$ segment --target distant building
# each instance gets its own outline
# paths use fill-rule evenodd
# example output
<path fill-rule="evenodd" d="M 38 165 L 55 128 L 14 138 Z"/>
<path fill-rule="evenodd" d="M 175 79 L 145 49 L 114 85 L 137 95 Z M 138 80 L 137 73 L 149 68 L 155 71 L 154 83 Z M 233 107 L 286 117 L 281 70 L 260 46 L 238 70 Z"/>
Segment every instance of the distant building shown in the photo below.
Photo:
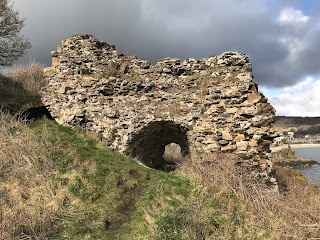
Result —
<path fill-rule="evenodd" d="M 310 139 L 310 134 L 306 134 L 305 137 L 305 142 L 308 142 Z"/>
<path fill-rule="evenodd" d="M 293 141 L 294 139 L 294 132 L 288 132 L 288 134 L 287 138 L 289 141 Z"/>
<path fill-rule="evenodd" d="M 281 140 L 286 139 L 282 133 L 280 133 L 279 136 L 280 137 L 274 138 L 274 142 L 278 145 L 282 145 L 284 141 Z"/>

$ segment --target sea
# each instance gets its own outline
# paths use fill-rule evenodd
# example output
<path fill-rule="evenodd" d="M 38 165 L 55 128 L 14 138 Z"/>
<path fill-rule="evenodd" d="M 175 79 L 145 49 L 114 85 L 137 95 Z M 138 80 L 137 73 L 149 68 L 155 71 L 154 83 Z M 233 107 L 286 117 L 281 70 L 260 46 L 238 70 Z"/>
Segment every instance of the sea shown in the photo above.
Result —
<path fill-rule="evenodd" d="M 305 176 L 308 181 L 316 183 L 319 187 L 320 185 L 320 166 L 310 166 L 306 167 L 298 167 L 294 168 L 297 169 Z M 296 157 L 299 157 L 311 159 L 315 161 L 320 162 L 320 147 L 309 147 L 305 148 L 293 148 L 293 149 L 296 153 Z"/>

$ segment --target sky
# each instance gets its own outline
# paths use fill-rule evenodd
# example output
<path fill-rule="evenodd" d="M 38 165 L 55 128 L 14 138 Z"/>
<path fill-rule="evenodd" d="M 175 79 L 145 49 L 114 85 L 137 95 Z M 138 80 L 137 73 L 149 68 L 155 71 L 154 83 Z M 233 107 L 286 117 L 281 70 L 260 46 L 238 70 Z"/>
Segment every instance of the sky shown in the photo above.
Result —
<path fill-rule="evenodd" d="M 19 64 L 26 64 L 31 58 L 48 66 L 52 65 L 50 51 L 55 50 L 62 40 L 79 33 L 90 33 L 100 40 L 115 45 L 117 50 L 149 61 L 153 64 L 165 57 L 177 57 L 183 60 L 187 58 L 203 58 L 212 55 L 218 55 L 226 51 L 237 51 L 248 54 L 253 66 L 253 74 L 255 79 L 259 84 L 259 90 L 265 94 L 280 116 L 320 116 L 320 0 L 159 0 L 27 0 L 13 0 L 14 7 L 26 21 L 22 32 L 30 41 L 32 46 L 27 55 L 19 60 Z"/>

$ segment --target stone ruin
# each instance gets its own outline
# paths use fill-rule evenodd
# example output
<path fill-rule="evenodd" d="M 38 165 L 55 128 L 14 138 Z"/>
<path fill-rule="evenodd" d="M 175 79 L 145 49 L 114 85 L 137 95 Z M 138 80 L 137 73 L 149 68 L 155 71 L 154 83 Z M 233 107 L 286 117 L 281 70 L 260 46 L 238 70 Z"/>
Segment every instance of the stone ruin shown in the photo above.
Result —
<path fill-rule="evenodd" d="M 202 152 L 233 152 L 241 156 L 243 160 L 242 165 L 250 165 L 257 159 L 267 159 L 266 154 L 269 150 L 269 145 L 277 134 L 271 125 L 275 116 L 275 110 L 268 102 L 266 97 L 258 90 L 257 82 L 253 80 L 252 67 L 247 55 L 236 52 L 226 52 L 218 56 L 211 56 L 200 60 L 189 58 L 182 62 L 177 58 L 165 58 L 152 65 L 147 61 L 141 60 L 134 56 L 128 56 L 115 50 L 115 46 L 100 41 L 88 34 L 82 34 L 63 41 L 57 50 L 52 52 L 52 67 L 44 68 L 44 75 L 49 82 L 42 94 L 42 101 L 56 121 L 61 124 L 71 126 L 79 126 L 98 133 L 108 146 L 117 151 L 137 158 L 150 167 L 163 170 L 167 166 L 163 157 L 165 148 L 168 144 L 175 143 L 179 145 L 183 156 L 187 156 L 192 148 Z M 271 165 L 270 160 L 266 163 Z"/>

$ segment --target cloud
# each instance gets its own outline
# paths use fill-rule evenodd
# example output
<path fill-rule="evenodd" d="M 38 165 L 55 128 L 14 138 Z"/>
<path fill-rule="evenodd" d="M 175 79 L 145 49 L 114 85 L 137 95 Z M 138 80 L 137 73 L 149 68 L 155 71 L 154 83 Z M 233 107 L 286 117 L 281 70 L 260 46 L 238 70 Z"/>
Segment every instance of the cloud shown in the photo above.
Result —
<path fill-rule="evenodd" d="M 264 93 L 269 99 L 270 103 L 275 107 L 277 111 L 277 115 L 282 116 L 310 116 L 314 117 L 316 116 L 320 116 L 320 79 L 315 80 L 309 76 L 302 81 L 291 87 L 286 87 L 282 89 L 272 90 L 263 88 L 261 89 Z"/>
<path fill-rule="evenodd" d="M 285 7 L 281 12 L 279 18 L 278 16 L 278 21 L 283 24 L 296 24 L 303 23 L 307 22 L 310 18 L 311 17 L 307 16 L 304 15 L 302 10 L 297 10 L 292 7 Z"/>
<path fill-rule="evenodd" d="M 260 49 L 252 53 L 254 61 L 254 72 L 258 82 L 262 83 L 263 86 L 267 86 L 272 88 L 277 87 L 293 86 L 298 82 L 303 80 L 308 76 L 312 76 L 316 77 L 320 75 L 320 68 L 317 66 L 320 59 L 320 43 L 320 22 L 318 18 L 304 15 L 303 12 L 292 7 L 284 7 L 281 11 L 276 21 L 272 33 L 273 37 L 265 42 L 261 41 L 258 43 L 264 49 Z M 269 60 L 264 60 L 267 56 Z"/>
<path fill-rule="evenodd" d="M 50 51 L 54 50 L 60 43 L 62 39 L 68 38 L 77 33 L 89 33 L 106 42 L 115 44 L 118 50 L 154 62 L 164 57 L 193 58 L 203 58 L 214 54 L 217 55 L 229 50 L 238 51 L 249 54 L 250 59 L 253 64 L 253 74 L 260 85 L 267 87 L 280 87 L 291 86 L 302 80 L 307 76 L 316 76 L 320 75 L 318 64 L 320 60 L 320 15 L 319 11 L 309 16 L 291 3 L 304 1 L 268 0 L 201 0 L 197 1 L 189 0 L 134 0 L 130 1 L 120 0 L 97 0 L 93 1 L 81 0 L 62 0 L 48 1 L 44 5 L 42 0 L 33 0 L 31 5 L 29 1 L 21 0 L 15 0 L 14 6 L 26 20 L 26 25 L 23 30 L 25 35 L 30 39 L 33 46 L 29 53 L 39 61 L 50 66 Z M 22 62 L 28 61 L 30 56 L 26 56 Z"/>

